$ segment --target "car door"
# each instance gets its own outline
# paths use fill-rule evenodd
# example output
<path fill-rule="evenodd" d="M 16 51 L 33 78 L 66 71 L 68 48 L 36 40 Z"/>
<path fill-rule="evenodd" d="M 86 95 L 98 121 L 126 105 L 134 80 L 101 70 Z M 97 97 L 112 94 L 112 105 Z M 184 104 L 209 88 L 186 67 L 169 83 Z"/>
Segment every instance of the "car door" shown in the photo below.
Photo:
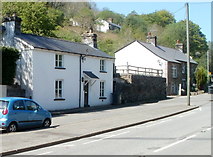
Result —
<path fill-rule="evenodd" d="M 33 126 L 37 126 L 42 125 L 43 119 L 44 119 L 42 113 L 41 115 L 41 111 L 39 109 L 39 105 L 34 102 L 30 100 L 25 100 L 25 104 L 27 112 L 29 112 L 29 120 L 32 125 Z"/>
<path fill-rule="evenodd" d="M 12 121 L 16 121 L 18 123 L 18 127 L 20 128 L 29 127 L 30 123 L 29 125 L 29 114 L 26 110 L 24 103 L 24 101 L 22 100 L 16 100 L 18 101 L 14 101 L 13 104 L 13 109 L 10 113 L 10 120 Z"/>

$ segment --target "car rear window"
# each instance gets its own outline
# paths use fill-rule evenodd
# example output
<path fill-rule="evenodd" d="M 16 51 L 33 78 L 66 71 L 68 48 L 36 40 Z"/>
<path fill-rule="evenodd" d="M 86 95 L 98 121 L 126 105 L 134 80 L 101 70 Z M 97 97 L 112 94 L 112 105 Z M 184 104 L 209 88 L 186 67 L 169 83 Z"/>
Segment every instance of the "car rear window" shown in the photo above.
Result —
<path fill-rule="evenodd" d="M 0 109 L 5 109 L 8 105 L 9 102 L 8 101 L 0 100 Z"/>

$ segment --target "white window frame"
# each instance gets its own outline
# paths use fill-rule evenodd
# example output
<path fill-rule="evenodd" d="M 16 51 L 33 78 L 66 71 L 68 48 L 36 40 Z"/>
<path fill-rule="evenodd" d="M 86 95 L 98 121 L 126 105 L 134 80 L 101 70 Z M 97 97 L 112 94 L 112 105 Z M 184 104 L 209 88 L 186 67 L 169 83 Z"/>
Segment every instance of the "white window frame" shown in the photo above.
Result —
<path fill-rule="evenodd" d="M 55 98 L 58 99 L 63 98 L 63 85 L 64 81 L 62 80 L 55 80 Z"/>
<path fill-rule="evenodd" d="M 100 97 L 105 97 L 105 81 L 100 81 Z"/>
<path fill-rule="evenodd" d="M 55 67 L 58 68 L 63 68 L 64 66 L 64 55 L 60 54 L 55 54 Z"/>
<path fill-rule="evenodd" d="M 177 78 L 177 66 L 176 65 L 172 65 L 172 76 L 173 78 Z"/>
<path fill-rule="evenodd" d="M 105 72 L 106 71 L 105 64 L 105 60 L 101 59 L 103 60 L 100 60 L 100 70 L 101 72 Z"/>

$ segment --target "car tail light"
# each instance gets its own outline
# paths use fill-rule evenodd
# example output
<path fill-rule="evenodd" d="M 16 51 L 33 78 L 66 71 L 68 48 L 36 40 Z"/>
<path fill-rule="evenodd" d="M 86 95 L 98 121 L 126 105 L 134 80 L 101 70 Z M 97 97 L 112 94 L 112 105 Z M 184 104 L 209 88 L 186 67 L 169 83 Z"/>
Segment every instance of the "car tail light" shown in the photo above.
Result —
<path fill-rule="evenodd" d="M 6 107 L 2 112 L 3 115 L 6 115 L 8 113 L 8 109 Z"/>

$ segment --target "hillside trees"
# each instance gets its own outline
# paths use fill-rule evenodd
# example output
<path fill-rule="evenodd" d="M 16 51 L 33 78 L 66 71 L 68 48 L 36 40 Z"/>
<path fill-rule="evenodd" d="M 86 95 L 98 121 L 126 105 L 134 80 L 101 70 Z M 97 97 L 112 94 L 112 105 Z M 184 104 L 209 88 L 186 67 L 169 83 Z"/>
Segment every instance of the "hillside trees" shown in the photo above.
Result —
<path fill-rule="evenodd" d="M 94 13 L 91 9 L 87 8 L 82 8 L 79 12 L 79 14 L 75 16 L 75 18 L 82 28 L 88 28 L 88 29 L 92 27 L 93 29 L 95 21 L 95 17 Z"/>
<path fill-rule="evenodd" d="M 180 21 L 180 22 L 168 25 L 163 32 L 159 38 L 159 44 L 173 48 L 175 48 L 176 41 L 179 40 L 184 44 L 184 48 L 183 50 L 186 54 L 186 30 L 185 21 Z M 189 25 L 190 37 L 190 55 L 195 58 L 198 58 L 204 54 L 208 49 L 208 47 L 205 36 L 201 31 L 199 26 L 191 21 L 190 21 Z M 197 52 L 201 53 L 200 54 L 200 56 L 197 56 Z"/>
<path fill-rule="evenodd" d="M 106 9 L 102 11 L 97 14 L 97 18 L 103 19 L 104 20 L 108 20 L 109 18 L 113 19 L 113 23 L 120 25 L 122 25 L 124 21 L 124 15 L 116 13 L 114 13 L 114 12 L 107 9 Z"/>
<path fill-rule="evenodd" d="M 151 24 L 156 24 L 162 27 L 164 27 L 170 24 L 175 23 L 176 20 L 175 19 L 173 15 L 169 12 L 165 10 L 159 10 L 161 11 L 157 11 L 153 13 L 147 14 L 142 15 L 143 18 L 148 24 L 153 25 Z"/>
<path fill-rule="evenodd" d="M 3 5 L 3 15 L 10 14 L 14 13 L 15 11 L 22 19 L 22 32 L 29 33 L 37 34 L 38 35 L 53 36 L 55 35 L 51 32 L 56 29 L 56 26 L 61 24 L 63 20 L 63 14 L 61 11 L 51 8 L 47 8 L 47 3 L 43 2 L 4 2 Z"/>
<path fill-rule="evenodd" d="M 129 14 L 125 19 L 124 23 L 122 27 L 122 33 L 126 34 L 123 32 L 129 32 L 133 39 L 141 40 L 145 40 L 147 31 L 147 25 L 146 23 L 140 15 L 134 14 Z"/>

